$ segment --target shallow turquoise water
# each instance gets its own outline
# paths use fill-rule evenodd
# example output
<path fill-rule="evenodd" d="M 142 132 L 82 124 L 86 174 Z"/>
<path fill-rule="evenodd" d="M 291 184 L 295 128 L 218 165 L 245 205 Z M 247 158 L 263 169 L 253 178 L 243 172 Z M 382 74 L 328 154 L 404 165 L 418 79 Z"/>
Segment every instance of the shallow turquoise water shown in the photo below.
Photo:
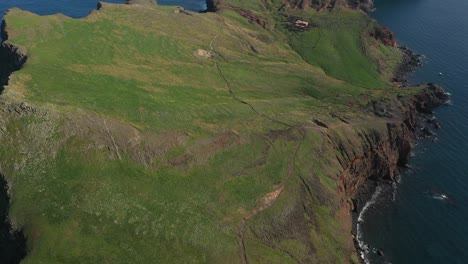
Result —
<path fill-rule="evenodd" d="M 425 55 L 424 65 L 410 78 L 411 82 L 436 82 L 442 84 L 452 95 L 452 105 L 438 108 L 436 114 L 443 128 L 437 132 L 438 143 L 420 142 L 416 148 L 414 157 L 410 163 L 411 168 L 402 174 L 401 180 L 393 194 L 393 202 L 390 195 L 385 195 L 371 207 L 364 216 L 362 227 L 364 241 L 372 248 L 377 248 L 383 251 L 385 257 L 380 257 L 375 254 L 369 254 L 372 263 L 468 263 L 468 1 L 464 0 L 399 0 L 377 0 L 377 9 L 373 15 L 379 22 L 389 27 L 395 32 L 400 44 L 407 46 L 416 52 Z"/>

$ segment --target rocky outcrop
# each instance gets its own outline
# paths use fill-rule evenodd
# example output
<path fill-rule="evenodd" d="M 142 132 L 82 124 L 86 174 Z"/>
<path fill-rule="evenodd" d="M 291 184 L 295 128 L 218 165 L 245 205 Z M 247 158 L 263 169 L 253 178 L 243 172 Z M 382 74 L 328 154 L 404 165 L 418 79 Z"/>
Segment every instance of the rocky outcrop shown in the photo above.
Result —
<path fill-rule="evenodd" d="M 206 0 L 207 12 L 216 12 L 220 7 L 221 0 Z"/>
<path fill-rule="evenodd" d="M 356 9 L 361 9 L 367 12 L 371 10 L 373 6 L 373 0 L 286 0 L 286 2 L 291 8 L 305 10 L 312 8 L 318 11 L 324 10 L 326 8 L 333 8 L 336 6 L 343 6 Z"/>
<path fill-rule="evenodd" d="M 390 29 L 389 29 L 385 27 L 379 26 L 375 28 L 370 32 L 370 36 L 381 42 L 385 45 L 388 46 L 397 47 L 398 45 L 393 33 Z"/>
<path fill-rule="evenodd" d="M 432 115 L 432 110 L 436 107 L 446 103 L 449 99 L 447 94 L 443 88 L 434 84 L 427 84 L 420 92 L 411 96 L 403 96 L 393 99 L 383 99 L 372 103 L 368 108 L 378 119 L 374 120 L 375 128 L 357 129 L 354 134 L 347 134 L 345 139 L 339 136 L 331 137 L 339 154 L 337 158 L 342 167 L 339 177 L 339 191 L 342 195 L 342 205 L 348 207 L 352 211 L 358 211 L 369 197 L 377 183 L 384 181 L 395 181 L 399 171 L 399 167 L 404 167 L 409 161 L 411 152 L 417 139 L 422 136 L 423 131 L 427 129 L 426 124 L 427 117 Z M 377 125 L 377 122 L 382 122 L 382 125 Z"/>
<path fill-rule="evenodd" d="M 285 6 L 288 6 L 289 8 L 303 10 L 313 9 L 317 11 L 321 11 L 327 9 L 332 9 L 339 6 L 356 9 L 360 9 L 366 12 L 372 11 L 373 5 L 373 0 L 283 0 Z M 222 0 L 206 0 L 207 9 L 204 11 L 209 12 L 215 12 L 221 9 L 225 6 Z M 268 5 L 265 0 L 264 2 L 267 6 Z"/>
<path fill-rule="evenodd" d="M 346 2 L 348 6 L 356 9 L 360 9 L 366 12 L 367 12 L 371 11 L 374 5 L 374 4 L 373 0 L 347 0 L 344 2 Z"/>
<path fill-rule="evenodd" d="M 407 77 L 409 73 L 414 72 L 414 70 L 422 64 L 421 57 L 421 56 L 415 53 L 411 50 L 405 47 L 399 47 L 402 53 L 403 57 L 402 61 L 395 71 L 395 75 L 393 79 L 394 82 L 402 83 L 403 84 L 407 82 Z"/>
<path fill-rule="evenodd" d="M 9 218 L 9 210 L 10 200 L 7 182 L 4 177 L 0 175 L 0 254 L 2 263 L 19 263 L 27 254 L 26 240 L 22 230 L 17 230 L 13 228 Z M 1 24 L 1 28 L 0 33 L 2 40 L 0 47 L 0 91 L 3 92 L 3 87 L 8 84 L 9 78 L 11 73 L 21 68 L 27 60 L 26 54 L 19 49 L 8 42 L 9 37 L 6 29 L 7 27 L 6 22 L 3 20 Z M 32 111 L 32 108 L 25 104 L 15 109 L 10 109 L 10 111 L 19 114 L 23 113 L 25 111 Z M 8 111 L 8 109 L 4 109 L 3 111 Z M 1 130 L 5 129 L 3 126 Z"/>
<path fill-rule="evenodd" d="M 448 103 L 449 98 L 445 90 L 440 86 L 433 84 L 428 84 L 418 88 L 419 92 L 412 95 L 397 96 L 378 100 L 371 103 L 367 109 L 376 117 L 364 122 L 371 126 L 354 127 L 345 133 L 328 134 L 330 141 L 337 153 L 336 157 L 341 167 L 338 176 L 338 189 L 341 211 L 349 215 L 344 221 L 353 222 L 351 231 L 354 235 L 354 244 L 357 251 L 361 250 L 360 245 L 356 239 L 356 228 L 359 220 L 358 215 L 379 185 L 392 183 L 396 181 L 401 167 L 406 167 L 417 139 L 433 135 L 431 128 L 441 127 L 434 118 L 432 111 L 435 107 Z"/>
<path fill-rule="evenodd" d="M 0 33 L 3 40 L 2 44 L 0 46 L 0 61 L 3 63 L 0 63 L 0 90 L 3 90 L 3 87 L 8 84 L 9 77 L 11 73 L 18 70 L 23 66 L 27 59 L 26 53 L 19 48 L 14 46 L 8 42 L 8 34 L 6 28 L 7 26 L 5 21 L 2 21 L 1 27 L 1 31 Z"/>
<path fill-rule="evenodd" d="M 266 24 L 265 19 L 255 15 L 249 10 L 241 8 L 237 9 L 235 9 L 239 14 L 247 19 L 250 23 L 257 24 L 263 28 L 265 28 Z"/>

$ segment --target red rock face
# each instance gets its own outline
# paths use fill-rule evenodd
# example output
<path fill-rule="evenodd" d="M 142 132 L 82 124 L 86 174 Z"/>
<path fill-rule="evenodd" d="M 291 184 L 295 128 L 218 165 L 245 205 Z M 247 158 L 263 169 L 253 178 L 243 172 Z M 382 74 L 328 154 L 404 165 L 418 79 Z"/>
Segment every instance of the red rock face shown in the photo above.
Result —
<path fill-rule="evenodd" d="M 395 47 L 399 46 L 396 40 L 392 31 L 385 27 L 381 27 L 374 29 L 375 30 L 370 33 L 371 36 L 380 41 L 385 45 Z"/>
<path fill-rule="evenodd" d="M 385 126 L 367 129 L 356 130 L 354 134 L 347 134 L 346 138 L 330 136 L 331 140 L 335 144 L 335 148 L 338 152 L 337 158 L 341 166 L 338 190 L 340 194 L 342 206 L 346 206 L 351 210 L 355 210 L 356 200 L 362 192 L 368 192 L 373 186 L 368 185 L 369 180 L 388 180 L 393 181 L 398 174 L 398 168 L 405 166 L 408 162 L 418 134 L 421 130 L 419 125 L 424 122 L 420 117 L 427 114 L 432 115 L 432 109 L 445 103 L 448 99 L 444 89 L 439 86 L 428 84 L 421 92 L 413 96 L 386 101 L 380 101 L 374 102 L 372 109 L 375 115 L 379 117 Z"/>
<path fill-rule="evenodd" d="M 255 15 L 250 11 L 246 9 L 241 9 L 236 9 L 236 11 L 242 16 L 246 18 L 247 18 L 250 23 L 254 23 L 259 25 L 264 28 L 265 28 L 265 23 L 264 19 Z"/>
<path fill-rule="evenodd" d="M 313 8 L 319 11 L 326 9 L 328 7 L 332 8 L 336 5 L 341 3 L 348 7 L 358 9 L 362 9 L 367 12 L 373 5 L 373 0 L 346 0 L 342 2 L 338 3 L 338 1 L 334 0 L 285 0 L 288 5 L 292 8 L 298 9 L 305 10 L 309 8 Z"/>

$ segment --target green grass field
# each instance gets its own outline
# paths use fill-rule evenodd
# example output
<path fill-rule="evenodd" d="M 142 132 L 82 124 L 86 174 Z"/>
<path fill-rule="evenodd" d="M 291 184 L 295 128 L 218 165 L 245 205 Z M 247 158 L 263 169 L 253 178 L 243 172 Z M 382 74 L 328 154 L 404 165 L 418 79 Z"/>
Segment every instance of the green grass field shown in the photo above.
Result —
<path fill-rule="evenodd" d="M 308 14 L 309 18 L 321 28 L 302 33 L 286 33 L 279 20 L 270 30 L 251 24 L 233 10 L 226 10 L 218 14 L 176 13 L 174 7 L 146 7 L 105 4 L 102 9 L 82 19 L 73 19 L 62 16 L 38 16 L 15 8 L 6 15 L 9 42 L 27 51 L 28 60 L 24 68 L 13 74 L 2 96 L 4 104 L 13 106 L 25 101 L 39 112 L 13 115 L 3 113 L 0 150 L 1 172 L 9 182 L 12 202 L 10 216 L 15 227 L 23 227 L 28 241 L 29 253 L 23 263 L 238 263 L 244 253 L 251 263 L 341 263 L 349 260 L 336 211 L 336 183 L 316 153 L 322 144 L 321 129 L 312 121 L 316 118 L 329 120 L 331 111 L 352 114 L 391 86 L 363 48 L 362 30 L 367 28 L 368 18 L 359 12 Z M 270 19 L 277 16 L 253 1 L 229 1 L 231 5 L 250 8 Z M 390 56 L 395 51 L 379 48 L 377 56 Z M 290 219 L 302 215 L 296 229 L 289 226 Z M 298 205 L 302 203 L 314 208 L 314 212 L 302 212 Z M 213 57 L 196 56 L 198 49 L 213 53 Z M 317 195 L 306 194 L 305 182 Z M 238 248 L 241 241 L 246 249 Z"/>

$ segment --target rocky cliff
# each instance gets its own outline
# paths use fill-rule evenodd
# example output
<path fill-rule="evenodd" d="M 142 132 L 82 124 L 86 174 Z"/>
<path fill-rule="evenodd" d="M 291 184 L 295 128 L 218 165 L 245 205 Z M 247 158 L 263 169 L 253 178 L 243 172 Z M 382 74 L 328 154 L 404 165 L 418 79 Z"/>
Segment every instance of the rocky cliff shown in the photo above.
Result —
<path fill-rule="evenodd" d="M 165 260 L 183 262 L 238 263 L 258 262 L 263 263 L 346 263 L 355 256 L 351 236 L 341 231 L 351 231 L 350 211 L 358 211 L 377 182 L 395 180 L 399 168 L 407 163 L 426 114 L 430 115 L 433 108 L 448 100 L 443 88 L 431 84 L 415 88 L 387 89 L 392 92 L 384 96 L 380 93 L 365 107 L 357 106 L 355 95 L 376 92 L 348 86 L 336 90 L 327 84 L 341 85 L 343 81 L 334 80 L 293 55 L 287 59 L 295 63 L 269 63 L 250 68 L 247 63 L 236 69 L 231 65 L 245 54 L 244 46 L 252 52 L 252 56 L 243 58 L 255 66 L 262 61 L 255 57 L 257 48 L 264 58 L 291 53 L 290 49 L 282 50 L 283 43 L 269 55 L 267 48 L 275 44 L 273 36 L 260 27 L 261 33 L 252 37 L 253 31 L 232 40 L 241 30 L 233 19 L 215 15 L 195 21 L 199 15 L 183 16 L 173 11 L 145 10 L 139 7 L 118 10 L 110 5 L 108 11 L 118 12 L 123 18 L 109 12 L 109 21 L 120 21 L 124 25 L 133 24 L 136 19 L 150 20 L 141 15 L 147 11 L 157 22 L 143 31 L 138 39 L 143 41 L 149 36 L 164 33 L 160 50 L 153 58 L 160 60 L 176 45 L 167 45 L 167 36 L 172 36 L 181 28 L 171 27 L 177 21 L 187 19 L 185 25 L 201 25 L 198 31 L 191 28 L 179 35 L 181 41 L 168 43 L 187 43 L 187 39 L 201 39 L 199 46 L 218 53 L 205 67 L 206 79 L 192 78 L 180 83 L 193 85 L 189 92 L 198 91 L 186 98 L 181 95 L 162 97 L 164 87 L 154 86 L 152 78 L 142 78 L 164 66 L 166 70 L 175 65 L 177 75 L 160 74 L 161 78 L 181 78 L 196 68 L 188 68 L 187 60 L 201 67 L 197 57 L 192 57 L 194 47 L 181 47 L 166 61 L 155 63 L 154 68 L 137 70 L 144 63 L 134 54 L 119 54 L 128 72 L 117 71 L 123 67 L 110 68 L 102 67 L 86 73 L 86 78 L 93 78 L 96 72 L 119 75 L 119 83 L 98 75 L 95 81 L 64 92 L 91 91 L 83 97 L 82 111 L 58 113 L 65 116 L 61 122 L 40 116 L 20 114 L 29 109 L 26 103 L 0 113 L 13 113 L 8 129 L 0 135 L 4 143 L 0 162 L 11 179 L 34 179 L 41 184 L 32 183 L 26 197 L 16 196 L 16 206 L 36 209 L 38 203 L 57 206 L 36 214 L 45 216 L 43 221 L 27 222 L 33 218 L 16 213 L 17 226 L 31 224 L 33 231 L 27 230 L 35 254 L 46 254 L 48 258 L 63 259 L 62 252 L 73 260 L 83 259 L 83 255 L 72 250 L 56 250 L 56 240 L 38 240 L 42 238 L 55 237 L 63 230 L 77 230 L 75 236 L 81 237 L 81 230 L 93 230 L 97 224 L 102 233 L 95 235 L 106 239 L 105 246 L 112 249 L 112 254 L 95 255 L 101 245 L 86 253 L 97 262 L 108 261 L 115 262 L 141 258 L 143 262 L 163 256 Z M 7 42 L 0 48 L 1 73 L 6 83 L 10 73 L 20 68 L 27 58 L 26 53 Z M 53 78 L 44 78 L 48 84 L 41 87 L 48 103 L 55 97 L 49 87 L 64 89 L 85 70 L 95 66 L 92 59 L 89 65 L 58 65 L 56 70 L 73 69 L 73 74 L 62 83 Z M 298 73 L 305 84 L 302 90 L 284 90 L 289 108 L 280 113 L 282 97 L 270 102 L 273 111 L 258 102 L 258 98 L 266 98 L 292 86 L 289 77 Z M 213 121 L 199 119 L 205 113 L 194 106 L 209 105 L 209 116 L 217 112 L 217 105 L 227 105 L 238 110 L 239 115 Z M 44 76 L 41 66 L 30 64 L 28 68 L 38 67 L 31 77 L 21 76 L 21 72 L 12 75 L 10 90 L 31 86 L 29 80 L 41 80 Z M 113 114 L 114 108 L 131 103 L 130 98 L 139 98 L 136 106 L 130 104 L 130 113 L 142 105 L 147 110 L 134 119 L 124 109 Z M 113 99 L 126 99 L 112 104 L 112 109 L 89 108 L 88 100 L 105 88 L 110 91 L 92 106 L 104 107 Z M 78 188 L 65 186 L 69 173 L 84 183 L 100 187 L 90 192 L 88 185 Z M 60 155 L 50 163 L 51 170 L 36 175 L 42 168 L 41 153 Z M 51 124 L 62 123 L 60 139 L 48 137 Z M 148 84 L 141 89 L 142 94 L 135 95 L 132 78 Z M 78 96 L 74 95 L 52 103 L 70 105 L 76 102 Z M 171 125 L 180 122 L 180 127 L 153 131 L 151 125 Z M 208 9 L 213 11 L 220 7 L 220 0 L 207 0 Z M 90 244 L 84 239 L 72 244 L 62 243 L 76 249 Z M 107 51 L 88 54 L 91 48 L 81 50 L 91 59 L 98 58 Z M 251 99 L 245 91 L 252 91 L 252 85 L 263 85 L 256 88 L 260 93 Z M 151 98 L 164 107 L 151 109 L 152 102 L 145 102 L 144 98 Z M 241 69 L 249 82 L 235 79 Z M 91 37 L 102 36 L 109 37 L 109 31 L 97 32 Z M 256 71 L 274 64 L 274 71 L 260 72 Z M 53 149 L 58 143 L 65 151 L 63 155 Z M 324 80 L 316 85 L 320 90 L 310 89 L 310 83 Z M 24 185 L 14 185 L 15 191 L 28 187 L 29 181 Z M 121 40 L 122 31 L 114 31 L 115 39 Z M 128 85 L 120 87 L 118 98 L 113 98 L 120 83 Z M 246 45 L 232 45 L 240 40 L 251 42 Z M 56 63 L 73 62 L 76 58 L 71 57 Z M 341 222 L 337 223 L 337 211 L 343 212 Z M 67 199 L 56 196 L 58 188 L 65 195 Z M 246 121 L 249 128 L 262 129 L 251 133 L 245 127 Z M 313 5 L 313 1 L 302 1 L 299 5 Z M 393 39 L 393 35 L 383 34 L 383 40 Z M 154 52 L 155 39 L 147 43 Z M 169 102 L 181 102 L 181 106 L 165 105 Z M 250 21 L 252 14 L 239 12 Z M 68 168 L 84 173 L 75 176 Z M 117 41 L 106 41 L 101 45 L 111 45 Z M 209 129 L 209 133 L 199 135 L 202 129 Z M 126 33 L 132 36 L 138 31 L 134 29 Z M 298 96 L 298 101 L 289 101 L 291 96 Z M 166 221 L 159 216 L 175 216 Z M 177 62 L 180 53 L 188 55 Z M 48 111 L 61 111 L 57 105 Z M 218 82 L 210 83 L 214 76 L 218 76 Z M 166 91 L 181 91 L 178 86 Z M 220 96 L 208 101 L 218 91 Z M 150 116 L 148 123 L 144 123 L 144 116 Z M 73 197 L 87 197 L 84 202 Z M 268 75 L 268 80 L 255 78 Z M 82 223 L 83 227 L 77 228 L 74 223 Z M 34 102 L 34 94 L 26 100 Z M 276 176 L 270 183 L 266 177 Z M 197 82 L 204 90 L 197 91 Z M 32 164 L 29 171 L 23 164 Z M 49 247 L 52 252 L 39 251 Z M 180 108 L 182 113 L 170 112 Z M 197 97 L 211 87 L 204 96 Z M 17 157 L 10 150 L 18 150 Z M 105 7 L 100 15 L 106 16 Z M 304 79 L 316 75 L 314 80 Z M 46 160 L 52 155 L 43 155 Z M 145 30 L 154 29 L 150 34 Z"/>
<path fill-rule="evenodd" d="M 343 6 L 352 8 L 357 9 L 361 9 L 365 11 L 369 11 L 373 6 L 373 0 L 286 0 L 287 4 L 291 7 L 298 9 L 306 10 L 307 9 L 312 8 L 318 11 L 323 10 L 327 8 L 333 8 L 337 6 Z"/>
<path fill-rule="evenodd" d="M 218 8 L 218 7 L 220 4 L 220 0 L 206 0 L 207 10 L 209 12 L 215 12 Z"/>
<path fill-rule="evenodd" d="M 6 26 L 6 22 L 2 20 L 0 33 L 3 41 L 0 47 L 0 91 L 3 90 L 3 86 L 8 83 L 8 79 L 11 73 L 12 72 L 20 69 L 22 65 L 26 62 L 27 58 L 26 53 L 19 48 L 7 42 L 8 36 L 6 29 L 5 31 Z"/>
<path fill-rule="evenodd" d="M 370 35 L 381 42 L 385 45 L 395 47 L 399 46 L 394 36 L 393 32 L 389 29 L 385 27 L 381 26 L 376 26 L 370 33 Z"/>
<path fill-rule="evenodd" d="M 339 6 L 352 8 L 357 9 L 361 9 L 365 11 L 370 11 L 373 6 L 373 0 L 284 0 L 284 4 L 292 8 L 297 9 L 303 10 L 312 9 L 319 11 L 329 8 L 333 8 Z M 215 11 L 223 6 L 223 0 L 206 0 L 207 6 L 207 11 Z"/>
<path fill-rule="evenodd" d="M 344 242 L 341 251 L 352 256 L 359 245 L 352 241 L 358 214 L 379 184 L 391 183 L 396 180 L 400 169 L 406 165 L 410 158 L 412 150 L 418 138 L 424 136 L 421 132 L 434 123 L 426 123 L 427 118 L 432 116 L 432 109 L 445 103 L 449 99 L 442 87 L 432 84 L 428 84 L 417 87 L 404 89 L 415 89 L 408 95 L 393 95 L 383 99 L 371 102 L 367 108 L 368 114 L 353 118 L 333 117 L 325 121 L 315 121 L 321 128 L 323 138 L 321 147 L 316 150 L 310 150 L 311 155 L 319 156 L 324 167 L 320 169 L 301 173 L 299 183 L 294 189 L 298 199 L 278 216 L 260 216 L 249 224 L 249 229 L 258 240 L 273 248 L 277 248 L 287 252 L 298 263 L 340 263 L 337 259 L 316 257 L 322 247 L 330 247 L 327 239 L 317 240 L 311 239 L 304 231 L 314 226 L 318 228 L 329 228 L 331 224 L 320 226 L 322 220 L 319 211 L 320 206 L 327 206 L 339 212 L 340 224 L 335 230 Z M 320 181 L 316 178 L 320 170 L 328 171 L 329 177 L 337 181 L 337 189 L 329 192 L 320 187 Z M 305 257 L 283 246 L 281 242 L 291 239 L 301 241 L 307 253 Z M 310 145 L 303 144 L 303 149 L 311 149 Z"/>
<path fill-rule="evenodd" d="M 432 111 L 435 107 L 445 104 L 449 99 L 444 89 L 437 85 L 427 83 L 417 94 L 406 96 L 400 96 L 390 99 L 375 101 L 369 108 L 378 118 L 372 127 L 364 129 L 359 129 L 345 137 L 335 134 L 329 137 L 338 152 L 337 158 L 341 166 L 341 171 L 339 177 L 339 191 L 342 195 L 342 205 L 355 212 L 361 208 L 378 183 L 384 181 L 390 182 L 395 181 L 401 167 L 405 167 L 410 158 L 411 152 L 417 139 L 432 134 L 428 131 L 439 127 L 425 121 L 432 117 Z"/>

